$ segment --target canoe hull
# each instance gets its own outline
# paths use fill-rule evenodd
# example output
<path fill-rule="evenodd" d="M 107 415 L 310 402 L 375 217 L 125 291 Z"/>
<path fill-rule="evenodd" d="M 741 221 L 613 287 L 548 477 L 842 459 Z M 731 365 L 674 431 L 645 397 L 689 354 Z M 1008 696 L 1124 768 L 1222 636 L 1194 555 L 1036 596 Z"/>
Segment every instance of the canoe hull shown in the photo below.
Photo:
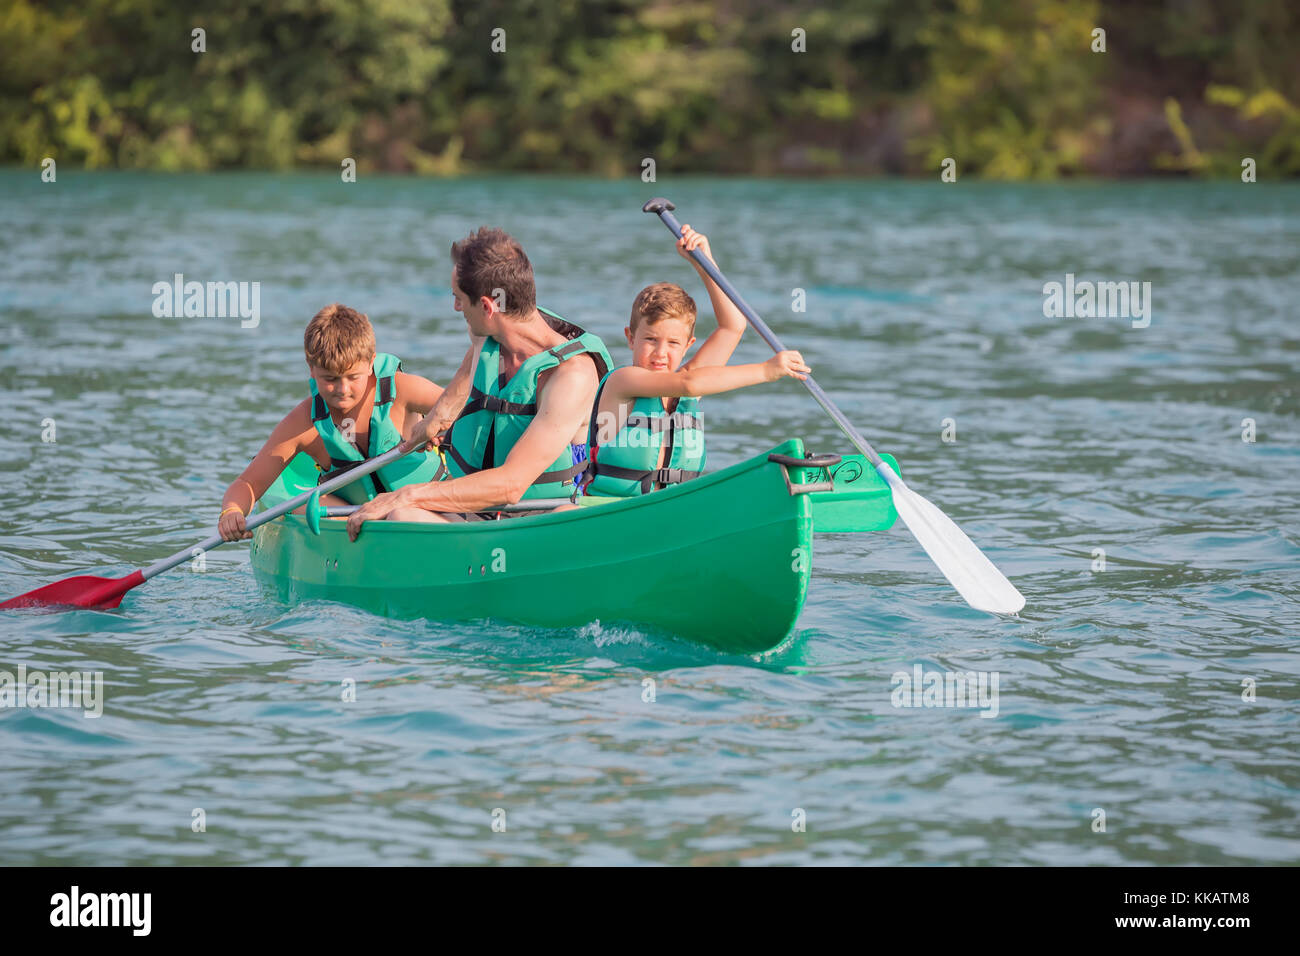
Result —
<path fill-rule="evenodd" d="M 793 629 L 807 594 L 812 556 L 813 513 L 808 494 L 792 494 L 782 468 L 763 455 L 693 481 L 646 496 L 555 514 L 456 524 L 367 522 L 356 543 L 348 542 L 344 521 L 324 520 L 319 536 L 312 533 L 302 515 L 289 515 L 256 529 L 252 552 L 254 572 L 286 601 L 326 599 L 350 603 L 388 616 L 430 618 L 445 621 L 492 619 L 546 627 L 574 627 L 593 622 L 666 632 L 728 652 L 753 653 L 776 648 Z M 772 451 L 801 458 L 803 443 L 792 439 Z M 263 502 L 276 503 L 270 491 Z"/>

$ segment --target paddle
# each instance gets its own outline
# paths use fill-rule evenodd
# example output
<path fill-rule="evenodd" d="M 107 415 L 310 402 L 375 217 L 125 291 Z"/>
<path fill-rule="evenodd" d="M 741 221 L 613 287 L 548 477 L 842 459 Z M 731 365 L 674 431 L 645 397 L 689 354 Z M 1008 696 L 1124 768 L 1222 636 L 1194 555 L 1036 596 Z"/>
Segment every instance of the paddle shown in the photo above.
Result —
<path fill-rule="evenodd" d="M 852 443 L 873 465 L 890 487 L 895 508 L 926 552 L 962 597 L 974 608 L 994 613 L 1016 613 L 1023 607 L 1026 601 L 1014 586 L 970 540 L 961 529 L 936 506 L 906 486 L 901 477 L 883 461 L 866 440 L 838 409 L 812 377 L 808 376 L 802 382 Z M 693 258 L 734 303 L 773 350 L 779 352 L 786 349 L 769 328 L 707 257 L 697 249 L 690 252 Z M 682 238 L 682 228 L 671 212 L 676 206 L 666 198 L 653 198 L 643 205 L 643 212 L 656 213 L 675 236 Z"/>
<path fill-rule="evenodd" d="M 0 603 L 0 609 L 55 605 L 67 605 L 86 608 L 116 608 L 127 591 L 203 552 L 209 551 L 226 543 L 219 535 L 214 535 L 148 567 L 121 578 L 111 578 L 91 576 L 76 576 L 53 583 Z M 316 493 L 328 493 L 380 468 L 415 450 L 416 445 L 409 448 L 399 445 L 389 451 L 273 508 L 259 514 L 246 522 L 246 529 L 251 530 L 305 504 Z"/>

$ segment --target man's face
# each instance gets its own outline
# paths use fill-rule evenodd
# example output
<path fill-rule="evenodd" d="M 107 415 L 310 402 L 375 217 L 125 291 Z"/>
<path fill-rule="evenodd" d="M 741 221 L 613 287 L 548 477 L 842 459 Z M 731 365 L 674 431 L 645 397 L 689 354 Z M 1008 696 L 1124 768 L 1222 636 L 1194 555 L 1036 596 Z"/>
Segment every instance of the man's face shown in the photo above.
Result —
<path fill-rule="evenodd" d="M 482 300 L 476 302 L 459 287 L 456 268 L 452 268 L 451 285 L 455 310 L 464 314 L 471 335 L 478 336 L 485 336 L 489 334 L 487 323 L 489 312 Z"/>

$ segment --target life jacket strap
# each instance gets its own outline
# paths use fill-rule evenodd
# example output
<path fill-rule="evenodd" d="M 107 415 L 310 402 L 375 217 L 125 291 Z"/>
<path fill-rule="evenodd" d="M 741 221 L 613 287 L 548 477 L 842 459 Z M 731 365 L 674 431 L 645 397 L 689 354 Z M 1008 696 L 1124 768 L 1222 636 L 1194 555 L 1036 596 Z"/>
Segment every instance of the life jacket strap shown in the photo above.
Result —
<path fill-rule="evenodd" d="M 548 349 L 547 351 L 560 362 L 563 362 L 566 356 L 575 352 L 585 351 L 586 347 L 580 342 L 575 340 L 561 347 Z"/>
<path fill-rule="evenodd" d="M 531 484 L 536 485 L 552 482 L 558 482 L 567 483 L 573 481 L 587 469 L 589 462 L 585 457 L 582 461 L 568 467 L 545 472 L 539 475 Z M 471 465 L 451 444 L 443 444 L 447 453 L 466 476 L 476 473 L 485 469 Z"/>
<path fill-rule="evenodd" d="M 450 441 L 445 441 L 440 445 L 452 459 L 461 471 L 466 475 L 472 474 L 477 472 L 483 470 L 481 467 L 472 465 L 457 451 L 454 444 Z"/>
<path fill-rule="evenodd" d="M 666 485 L 681 483 L 703 475 L 703 471 L 667 468 L 644 471 L 616 466 L 599 464 L 593 458 L 589 469 L 593 478 L 598 475 L 602 475 L 621 480 L 640 481 L 642 494 L 650 493 L 655 483 Z"/>
<path fill-rule="evenodd" d="M 393 375 L 387 375 L 377 379 L 377 391 L 375 404 L 380 405 L 391 404 L 395 397 L 395 379 Z M 312 422 L 322 421 L 330 417 L 328 408 L 322 395 L 318 393 L 314 396 L 312 408 Z M 400 370 L 400 361 L 397 366 Z"/>
<path fill-rule="evenodd" d="M 699 470 L 691 470 L 668 468 L 662 468 L 652 473 L 654 482 L 665 485 L 681 483 L 698 477 L 704 473 Z"/>
<path fill-rule="evenodd" d="M 576 483 L 576 479 L 586 470 L 589 461 L 584 460 L 567 468 L 550 471 L 542 473 L 532 484 L 536 485 L 554 482 L 568 483 L 572 482 Z"/>
<path fill-rule="evenodd" d="M 330 457 L 331 468 L 327 471 L 323 470 L 318 480 L 319 484 L 340 476 L 374 459 L 368 459 L 361 461 L 341 460 Z M 440 458 L 437 471 L 430 481 L 440 481 L 446 476 L 448 472 L 444 462 Z M 376 485 L 382 491 L 388 491 L 376 471 L 365 477 L 373 478 Z"/>
<path fill-rule="evenodd" d="M 529 416 L 535 416 L 537 412 L 537 403 L 518 403 L 505 401 L 495 396 L 488 395 L 477 387 L 473 387 L 467 403 L 457 417 L 460 418 L 478 411 L 485 410 L 494 413 Z"/>
<path fill-rule="evenodd" d="M 642 428 L 656 433 L 676 429 L 702 429 L 702 423 L 697 417 L 689 414 L 675 411 L 671 414 L 651 417 L 641 413 L 630 413 L 625 421 L 625 427 L 636 428 Z"/>

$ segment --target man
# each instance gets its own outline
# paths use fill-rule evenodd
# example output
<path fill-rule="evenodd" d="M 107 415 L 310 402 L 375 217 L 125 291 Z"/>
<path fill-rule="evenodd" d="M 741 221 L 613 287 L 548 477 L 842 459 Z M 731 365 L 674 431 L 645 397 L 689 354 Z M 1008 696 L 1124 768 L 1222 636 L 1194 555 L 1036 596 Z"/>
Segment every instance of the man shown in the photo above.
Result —
<path fill-rule="evenodd" d="M 502 230 L 484 227 L 452 246 L 454 307 L 465 315 L 472 343 L 458 371 L 423 422 L 415 427 L 409 441 L 433 440 L 455 416 L 449 432 L 441 438 L 451 476 L 447 480 L 410 485 L 374 498 L 348 518 L 349 535 L 354 541 L 364 521 L 384 518 L 403 521 L 473 520 L 481 512 L 530 497 L 551 497 L 570 494 L 576 478 L 585 470 L 588 421 L 599 382 L 613 365 L 600 338 L 537 306 L 533 270 L 520 244 Z"/>

